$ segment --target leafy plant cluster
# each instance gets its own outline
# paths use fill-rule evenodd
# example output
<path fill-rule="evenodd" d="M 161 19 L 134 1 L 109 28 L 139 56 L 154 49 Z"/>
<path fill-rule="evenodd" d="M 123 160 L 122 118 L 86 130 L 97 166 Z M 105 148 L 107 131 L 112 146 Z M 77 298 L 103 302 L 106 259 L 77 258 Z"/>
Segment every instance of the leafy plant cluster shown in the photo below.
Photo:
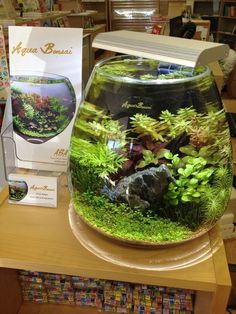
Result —
<path fill-rule="evenodd" d="M 146 238 L 144 231 L 148 233 L 145 228 L 160 228 L 159 224 L 162 219 L 175 223 L 195 231 L 203 223 L 207 225 L 215 222 L 222 214 L 229 196 L 232 183 L 231 152 L 230 138 L 224 111 L 211 111 L 207 114 L 197 113 L 193 107 L 179 109 L 175 114 L 167 110 L 161 112 L 158 120 L 144 114 L 136 114 L 130 117 L 130 129 L 124 131 L 120 121 L 113 121 L 111 116 L 90 103 L 84 102 L 81 107 L 80 113 L 76 121 L 71 143 L 71 169 L 73 184 L 81 194 L 75 193 L 75 207 L 85 218 L 104 230 L 107 229 L 96 220 L 101 220 L 101 207 L 106 207 L 106 213 L 110 212 L 112 216 L 116 217 L 107 231 L 112 233 L 116 219 L 124 222 L 127 213 L 132 219 L 126 221 L 123 232 L 118 230 L 116 234 L 127 237 L 128 224 L 134 225 L 138 228 L 135 221 L 139 221 L 142 229 L 138 234 L 136 229 L 130 230 L 128 237 Z M 145 212 L 129 209 L 127 204 L 113 203 L 104 196 L 99 195 L 105 182 L 113 185 L 121 179 L 146 168 L 158 166 L 162 163 L 166 164 L 175 180 L 170 183 L 161 203 Z M 88 202 L 84 197 L 84 193 L 93 191 L 94 195 L 91 200 L 100 200 L 95 205 Z M 123 220 L 115 215 L 117 211 L 124 214 Z M 157 234 L 154 241 L 165 241 L 160 239 Z M 93 211 L 97 211 L 97 217 L 95 220 Z M 141 215 L 142 223 L 135 215 Z M 103 224 L 109 226 L 108 222 Z"/>
<path fill-rule="evenodd" d="M 85 167 L 93 169 L 94 173 L 96 173 L 99 177 L 103 178 L 111 173 L 116 173 L 127 158 L 121 154 L 117 154 L 116 152 L 112 150 L 106 145 L 102 143 L 96 142 L 97 143 L 92 143 L 88 141 L 83 139 L 77 138 L 73 136 L 72 139 L 72 143 L 71 154 L 79 163 L 81 167 Z"/>
<path fill-rule="evenodd" d="M 196 157 L 186 156 L 183 158 L 179 158 L 178 155 L 172 155 L 172 153 L 164 154 L 166 158 L 171 160 L 171 164 L 168 165 L 172 171 L 173 176 L 176 178 L 175 182 L 171 182 L 169 185 L 168 190 L 164 197 L 171 205 L 176 205 L 180 202 L 189 202 L 194 201 L 198 203 L 205 192 L 207 186 L 214 171 L 214 167 L 205 167 L 207 162 L 204 158 L 200 157 Z"/>
<path fill-rule="evenodd" d="M 12 90 L 12 98 L 13 118 L 14 128 L 24 134 L 29 136 L 42 137 L 46 137 L 53 136 L 59 133 L 67 126 L 69 122 L 68 115 L 68 108 L 65 107 L 57 97 L 47 97 L 41 96 L 35 93 L 24 93 L 20 90 L 13 87 Z"/>
<path fill-rule="evenodd" d="M 171 182 L 168 187 L 168 191 L 164 196 L 164 209 L 163 214 L 174 220 L 178 221 L 187 226 L 195 229 L 203 222 L 207 224 L 212 224 L 220 218 L 224 211 L 227 202 L 229 198 L 232 185 L 232 169 L 230 165 L 226 164 L 216 168 L 207 164 L 207 160 L 202 157 L 198 157 L 186 156 L 181 159 L 178 155 L 167 153 L 165 156 L 170 162 L 168 166 L 175 178 L 175 182 Z"/>

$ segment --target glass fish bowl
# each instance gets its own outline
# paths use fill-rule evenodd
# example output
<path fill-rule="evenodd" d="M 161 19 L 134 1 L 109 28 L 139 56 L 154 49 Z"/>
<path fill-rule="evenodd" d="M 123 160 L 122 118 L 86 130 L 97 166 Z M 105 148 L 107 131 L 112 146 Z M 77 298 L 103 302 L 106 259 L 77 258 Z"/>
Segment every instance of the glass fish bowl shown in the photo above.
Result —
<path fill-rule="evenodd" d="M 101 61 L 95 67 L 87 86 L 85 96 L 76 117 L 71 139 L 70 152 L 70 176 L 73 211 L 89 226 L 102 235 L 128 245 L 149 246 L 175 245 L 195 238 L 209 231 L 223 214 L 231 193 L 232 179 L 232 155 L 228 123 L 214 79 L 209 68 L 205 65 L 193 68 L 125 55 L 121 55 Z"/>
<path fill-rule="evenodd" d="M 35 72 L 24 73 L 24 71 L 11 76 L 11 97 L 12 103 L 13 125 L 14 131 L 30 143 L 39 144 L 43 143 L 56 136 L 66 128 L 74 116 L 76 103 L 76 96 L 72 85 L 68 78 L 54 74 Z"/>

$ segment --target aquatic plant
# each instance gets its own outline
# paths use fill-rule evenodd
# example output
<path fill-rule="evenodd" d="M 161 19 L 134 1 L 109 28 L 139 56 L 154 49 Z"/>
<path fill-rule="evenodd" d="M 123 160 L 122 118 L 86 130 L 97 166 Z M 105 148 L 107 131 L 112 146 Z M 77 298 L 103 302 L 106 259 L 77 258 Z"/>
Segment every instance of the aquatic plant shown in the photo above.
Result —
<path fill-rule="evenodd" d="M 154 76 L 150 74 L 143 74 L 145 75 L 141 75 L 140 78 L 142 80 L 151 80 L 156 79 L 156 76 Z"/>
<path fill-rule="evenodd" d="M 87 119 L 96 121 L 100 119 L 107 119 L 108 117 L 106 113 L 98 107 L 91 103 L 87 101 L 83 101 L 80 105 L 79 118 L 82 119 L 86 120 Z"/>
<path fill-rule="evenodd" d="M 213 223 L 219 219 L 223 213 L 225 209 L 226 203 L 229 199 L 232 187 L 232 168 L 228 166 L 222 166 L 216 169 L 215 169 L 212 186 L 206 190 L 203 196 L 204 211 L 205 219 L 208 223 Z"/>
<path fill-rule="evenodd" d="M 166 194 L 164 195 L 165 205 L 164 212 L 162 208 L 161 214 L 171 219 L 194 229 L 198 227 L 203 222 L 207 225 L 215 222 L 222 214 L 226 206 L 226 202 L 229 198 L 232 185 L 232 168 L 228 166 L 216 168 L 207 166 L 207 160 L 201 157 L 184 156 L 186 157 L 180 159 L 177 155 L 173 155 L 170 153 L 166 153 L 166 158 L 171 160 L 171 164 L 168 164 L 177 181 L 170 183 Z"/>
<path fill-rule="evenodd" d="M 18 89 L 13 87 L 12 90 L 13 123 L 15 129 L 23 134 L 34 137 L 49 137 L 61 132 L 69 123 L 69 119 L 67 115 L 69 109 L 63 105 L 60 100 L 56 97 L 44 97 L 39 95 L 35 93 L 30 94 L 24 93 Z"/>
<path fill-rule="evenodd" d="M 78 138 L 72 135 L 71 144 L 71 154 L 72 158 L 77 159 L 80 165 L 89 168 L 102 178 L 112 173 L 116 172 L 121 168 L 123 163 L 128 159 L 121 154 L 118 154 L 114 151 L 110 149 L 106 144 L 100 143 L 92 143 L 86 140 Z"/>
<path fill-rule="evenodd" d="M 170 151 L 169 150 L 162 148 L 156 153 L 158 154 L 154 154 L 152 151 L 148 150 L 144 150 L 142 151 L 143 159 L 136 165 L 136 169 L 143 168 L 152 164 L 153 165 L 158 165 L 160 161 L 160 159 L 164 158 L 166 153 Z"/>
<path fill-rule="evenodd" d="M 168 126 L 168 128 L 166 131 L 166 138 L 173 139 L 182 134 L 183 133 L 189 133 L 191 126 L 192 121 L 197 115 L 197 113 L 195 109 L 191 107 L 187 107 L 189 108 L 182 108 L 177 111 L 176 114 L 170 112 L 170 111 L 166 110 L 161 112 L 159 118 L 162 122 Z"/>
<path fill-rule="evenodd" d="M 178 155 L 172 155 L 172 153 L 168 153 L 164 156 L 170 160 L 170 164 L 168 164 L 176 181 L 169 184 L 168 190 L 164 197 L 165 201 L 173 205 L 176 205 L 180 203 L 192 202 L 199 203 L 204 193 L 206 188 L 210 182 L 211 177 L 214 171 L 214 167 L 205 167 L 207 162 L 204 158 L 200 157 L 196 157 L 186 156 L 183 158 L 179 158 Z"/>
<path fill-rule="evenodd" d="M 205 218 L 204 212 L 202 206 L 202 202 L 201 202 L 196 205 L 196 203 L 194 202 L 188 202 L 186 203 L 180 203 L 176 205 L 165 204 L 165 207 L 158 209 L 158 214 L 162 217 L 168 218 L 172 221 L 177 222 L 182 226 L 186 226 L 192 230 L 193 232 L 196 231 L 203 222 Z"/>
<path fill-rule="evenodd" d="M 127 66 L 126 64 L 116 63 L 112 63 L 112 62 L 108 65 L 103 65 L 99 71 L 102 71 L 99 73 L 101 73 L 114 76 L 123 77 L 133 77 L 132 72 L 136 72 L 137 71 L 137 67 Z"/>
<path fill-rule="evenodd" d="M 35 111 L 32 105 L 31 104 L 23 103 L 22 105 L 25 115 L 25 117 L 29 119 L 33 119 L 35 112 Z"/>
<path fill-rule="evenodd" d="M 106 143 L 110 140 L 116 142 L 116 148 L 121 148 L 125 145 L 127 141 L 126 139 L 127 131 L 123 129 L 123 125 L 117 120 L 113 120 L 111 116 L 105 114 L 103 110 L 99 110 L 93 105 L 87 102 L 83 102 L 82 105 L 79 117 L 76 120 L 74 126 L 74 134 L 82 138 L 93 141 L 98 141 L 102 143 Z"/>
<path fill-rule="evenodd" d="M 159 140 L 159 141 L 163 142 L 164 140 L 162 135 L 167 128 L 167 126 L 159 121 L 144 114 L 136 114 L 130 118 L 131 120 L 131 125 L 133 129 L 133 131 L 140 135 L 138 137 L 142 137 L 146 135 L 150 135 L 151 137 L 157 141 Z"/>
<path fill-rule="evenodd" d="M 131 210 L 127 205 L 122 203 L 118 204 L 112 203 L 104 195 L 96 195 L 93 193 L 77 193 L 75 192 L 73 196 L 73 202 L 76 212 L 80 214 L 89 224 L 108 234 L 121 239 L 151 242 L 155 243 L 168 241 L 166 242 L 180 241 L 188 237 L 192 233 L 190 229 L 175 222 L 173 222 L 168 219 L 155 216 L 150 212 L 145 214 L 138 210 Z"/>
<path fill-rule="evenodd" d="M 71 155 L 70 158 L 70 171 L 71 181 L 74 188 L 75 189 L 81 192 L 92 191 L 98 191 L 101 187 L 102 183 L 102 179 L 98 174 L 94 172 L 92 168 L 84 166 L 81 166 L 77 159 L 75 158 Z"/>
<path fill-rule="evenodd" d="M 186 77 L 186 74 L 179 72 L 180 73 L 176 72 L 172 72 L 174 73 L 160 74 L 158 77 L 158 79 L 163 80 L 173 79 L 184 78 Z"/>
<path fill-rule="evenodd" d="M 109 64 L 102 65 L 98 71 L 100 73 L 101 73 L 113 76 L 122 77 L 128 77 L 132 78 L 133 77 L 139 78 L 143 75 L 137 76 L 137 72 L 138 74 L 140 70 L 140 64 L 145 67 L 146 70 L 145 73 L 150 72 L 154 72 L 153 70 L 157 69 L 159 62 L 158 60 L 152 60 L 144 59 L 140 58 L 140 63 L 137 63 L 137 59 L 127 58 L 127 59 L 119 61 L 115 60 L 116 61 L 110 61 Z M 154 77 L 157 78 L 157 75 Z"/>

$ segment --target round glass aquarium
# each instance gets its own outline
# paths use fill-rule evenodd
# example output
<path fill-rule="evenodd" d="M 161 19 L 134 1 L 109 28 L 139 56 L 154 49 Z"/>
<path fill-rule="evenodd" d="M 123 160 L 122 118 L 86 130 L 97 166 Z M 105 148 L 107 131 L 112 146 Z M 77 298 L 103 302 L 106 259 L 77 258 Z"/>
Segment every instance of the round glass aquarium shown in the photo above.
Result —
<path fill-rule="evenodd" d="M 165 63 L 155 60 L 144 59 L 131 56 L 122 55 L 102 61 L 96 65 L 88 83 L 84 100 L 79 108 L 72 134 L 70 150 L 70 177 L 73 209 L 82 221 L 99 233 L 128 245 L 147 246 L 156 246 L 173 245 L 193 239 L 203 234 L 212 228 L 223 213 L 230 197 L 232 182 L 232 156 L 229 130 L 222 104 L 215 82 L 208 67 L 203 66 L 194 68 Z"/>
<path fill-rule="evenodd" d="M 75 93 L 72 85 L 68 78 L 54 74 L 35 72 L 24 73 L 23 71 L 11 76 L 11 91 L 12 105 L 13 123 L 14 131 L 30 143 L 39 144 L 43 143 L 56 136 L 66 128 L 74 116 L 76 101 Z"/>

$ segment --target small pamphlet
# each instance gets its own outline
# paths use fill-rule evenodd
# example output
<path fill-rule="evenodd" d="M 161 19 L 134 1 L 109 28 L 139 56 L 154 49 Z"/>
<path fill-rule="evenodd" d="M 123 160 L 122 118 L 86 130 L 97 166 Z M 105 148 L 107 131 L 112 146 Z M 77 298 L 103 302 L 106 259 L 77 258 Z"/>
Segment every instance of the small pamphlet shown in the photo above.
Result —
<path fill-rule="evenodd" d="M 9 203 L 21 204 L 28 205 L 51 207 L 57 207 L 58 186 L 58 182 L 59 174 L 50 172 L 40 171 L 35 173 L 32 171 L 20 173 L 19 168 L 17 173 L 13 173 L 9 174 L 8 180 L 9 190 Z"/>

